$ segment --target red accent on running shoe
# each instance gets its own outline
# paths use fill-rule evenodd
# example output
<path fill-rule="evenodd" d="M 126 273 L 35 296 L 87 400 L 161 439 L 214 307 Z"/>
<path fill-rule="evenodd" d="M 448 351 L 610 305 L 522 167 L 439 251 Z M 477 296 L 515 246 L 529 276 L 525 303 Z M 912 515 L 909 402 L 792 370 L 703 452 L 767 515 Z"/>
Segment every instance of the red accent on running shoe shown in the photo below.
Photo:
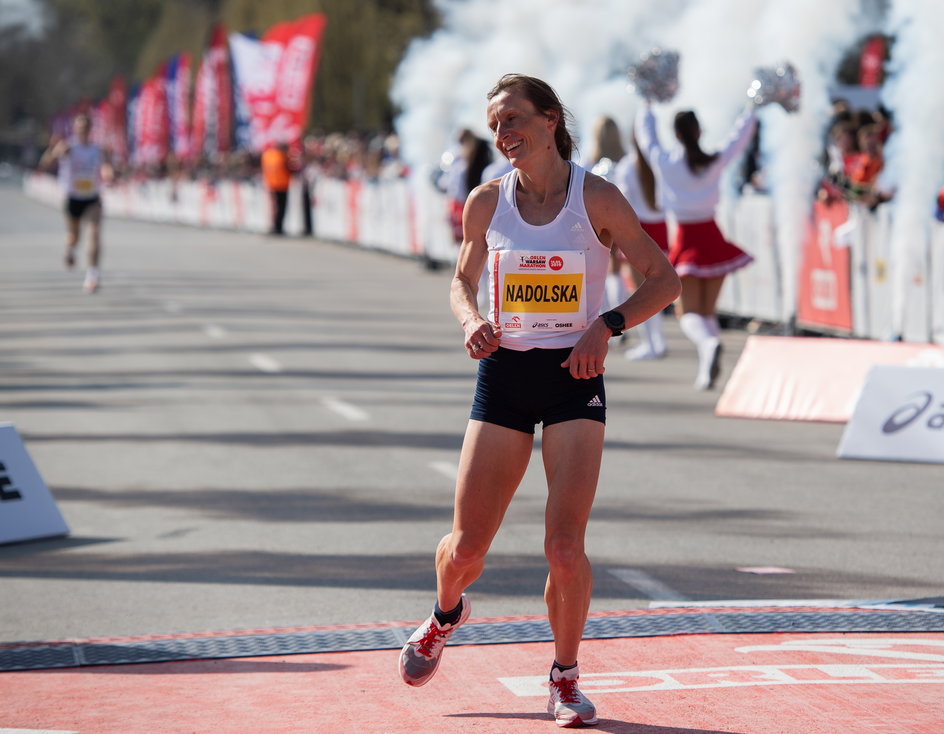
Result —
<path fill-rule="evenodd" d="M 416 650 L 424 656 L 428 658 L 434 656 L 434 649 L 440 639 L 445 637 L 445 633 L 433 624 L 431 624 L 430 628 L 426 635 L 418 642 Z"/>

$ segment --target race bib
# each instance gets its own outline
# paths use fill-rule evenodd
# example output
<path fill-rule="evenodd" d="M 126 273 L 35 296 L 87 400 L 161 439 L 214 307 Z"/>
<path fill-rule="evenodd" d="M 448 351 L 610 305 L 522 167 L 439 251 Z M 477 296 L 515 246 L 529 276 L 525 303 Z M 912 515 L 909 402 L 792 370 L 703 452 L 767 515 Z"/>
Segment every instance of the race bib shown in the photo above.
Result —
<path fill-rule="evenodd" d="M 94 192 L 95 184 L 93 180 L 88 178 L 75 178 L 72 183 L 74 192 L 82 194 Z"/>
<path fill-rule="evenodd" d="M 493 253 L 492 258 L 495 320 L 504 330 L 551 331 L 583 330 L 587 326 L 585 290 L 586 262 L 585 251 L 533 251 L 504 250 Z"/>

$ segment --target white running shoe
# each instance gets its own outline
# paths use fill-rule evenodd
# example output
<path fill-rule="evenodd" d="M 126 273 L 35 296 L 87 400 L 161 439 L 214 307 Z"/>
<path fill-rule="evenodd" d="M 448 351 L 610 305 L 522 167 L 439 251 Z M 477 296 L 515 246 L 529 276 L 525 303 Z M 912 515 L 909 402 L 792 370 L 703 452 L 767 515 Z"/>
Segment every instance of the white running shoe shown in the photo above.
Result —
<path fill-rule="evenodd" d="M 659 352 L 653 351 L 649 344 L 645 343 L 641 343 L 625 351 L 625 358 L 631 361 L 642 361 L 663 359 L 666 355 L 666 351 Z"/>
<path fill-rule="evenodd" d="M 590 726 L 598 723 L 595 706 L 580 692 L 577 683 L 579 672 L 578 667 L 562 671 L 555 667 L 552 670 L 552 679 L 549 685 L 549 698 L 547 706 L 548 713 L 554 717 L 557 725 L 563 728 L 569 727 Z"/>
<path fill-rule="evenodd" d="M 84 291 L 89 294 L 97 292 L 100 286 L 100 273 L 98 269 L 90 267 L 87 271 L 84 283 Z"/>
<path fill-rule="evenodd" d="M 466 596 L 462 595 L 460 601 L 462 606 L 459 620 L 454 624 L 441 626 L 433 614 L 414 632 L 402 649 L 399 660 L 399 669 L 401 677 L 406 684 L 416 687 L 426 684 L 436 672 L 440 663 L 442 650 L 448 640 L 458 627 L 462 625 L 470 615 L 471 605 Z"/>

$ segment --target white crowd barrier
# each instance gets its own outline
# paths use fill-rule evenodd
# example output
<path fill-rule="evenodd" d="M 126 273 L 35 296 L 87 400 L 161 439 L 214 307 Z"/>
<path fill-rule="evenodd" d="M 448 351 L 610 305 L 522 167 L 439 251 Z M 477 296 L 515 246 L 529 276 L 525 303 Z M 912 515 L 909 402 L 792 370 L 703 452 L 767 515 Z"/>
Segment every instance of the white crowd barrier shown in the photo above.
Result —
<path fill-rule="evenodd" d="M 754 256 L 756 262 L 727 278 L 719 303 L 720 313 L 772 323 L 782 323 L 785 314 L 797 313 L 797 324 L 809 330 L 872 339 L 900 338 L 906 341 L 944 343 L 944 223 L 931 220 L 923 239 L 911 248 L 913 262 L 898 264 L 892 252 L 892 205 L 882 205 L 874 213 L 857 205 L 817 213 L 811 220 L 810 234 L 788 254 L 779 250 L 773 201 L 766 195 L 752 194 L 723 202 L 718 222 L 727 237 Z M 285 229 L 290 236 L 304 232 L 303 206 L 311 206 L 314 238 L 348 243 L 452 266 L 458 252 L 446 219 L 446 198 L 428 182 L 397 179 L 371 181 L 318 178 L 306 203 L 298 180 L 290 189 Z M 122 183 L 106 188 L 102 199 L 108 216 L 264 233 L 269 229 L 271 203 L 267 193 L 258 182 L 222 181 L 218 182 L 154 180 Z M 62 193 L 54 176 L 36 173 L 24 177 L 24 191 L 30 196 L 58 207 L 62 204 Z M 787 268 L 799 268 L 796 274 L 785 278 Z M 787 292 L 786 284 L 796 284 L 795 292 Z"/>

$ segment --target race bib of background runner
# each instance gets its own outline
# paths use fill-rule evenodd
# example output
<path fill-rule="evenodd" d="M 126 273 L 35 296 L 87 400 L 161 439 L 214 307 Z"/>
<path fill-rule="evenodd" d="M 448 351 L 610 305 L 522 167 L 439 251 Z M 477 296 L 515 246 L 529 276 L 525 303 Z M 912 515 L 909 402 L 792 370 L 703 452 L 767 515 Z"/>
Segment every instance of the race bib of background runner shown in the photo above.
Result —
<path fill-rule="evenodd" d="M 583 330 L 587 323 L 584 291 L 586 267 L 585 251 L 535 251 L 503 250 L 492 253 L 493 297 L 494 308 L 498 311 L 495 320 L 503 330 L 552 331 Z"/>
<path fill-rule="evenodd" d="M 95 182 L 89 178 L 75 178 L 73 181 L 73 190 L 77 193 L 85 194 L 88 193 L 93 193 L 95 189 Z"/>

